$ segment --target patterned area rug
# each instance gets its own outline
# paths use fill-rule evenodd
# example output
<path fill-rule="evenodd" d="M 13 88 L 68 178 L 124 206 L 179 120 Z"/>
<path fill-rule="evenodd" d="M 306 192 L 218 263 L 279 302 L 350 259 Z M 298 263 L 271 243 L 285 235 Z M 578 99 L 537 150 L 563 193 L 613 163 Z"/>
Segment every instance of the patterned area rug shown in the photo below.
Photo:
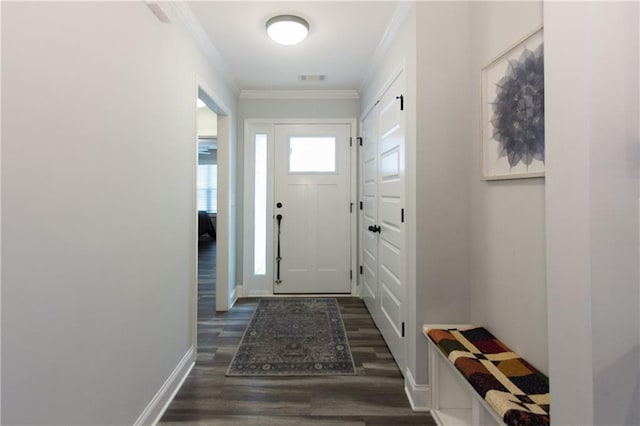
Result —
<path fill-rule="evenodd" d="M 288 298 L 286 299 L 264 299 L 260 301 L 250 322 L 227 372 L 227 376 L 276 376 L 299 375 L 356 375 L 356 370 L 336 298 Z"/>

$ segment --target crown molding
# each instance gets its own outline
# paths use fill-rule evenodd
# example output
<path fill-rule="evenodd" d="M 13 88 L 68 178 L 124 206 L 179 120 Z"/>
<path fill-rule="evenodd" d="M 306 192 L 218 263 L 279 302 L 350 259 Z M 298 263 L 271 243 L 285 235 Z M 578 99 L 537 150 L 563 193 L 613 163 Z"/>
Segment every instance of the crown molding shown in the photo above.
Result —
<path fill-rule="evenodd" d="M 212 64 L 215 70 L 230 87 L 235 94 L 239 94 L 239 87 L 238 83 L 231 72 L 225 60 L 214 45 L 199 21 L 195 16 L 186 1 L 173 0 L 168 2 L 172 9 L 174 14 L 195 40 L 197 44 Z"/>
<path fill-rule="evenodd" d="M 358 91 L 362 93 L 373 76 L 374 72 L 379 66 L 385 55 L 408 16 L 413 9 L 416 3 L 415 1 L 399 1 L 395 9 L 391 19 L 381 39 L 369 60 L 361 79 L 361 83 Z"/>
<path fill-rule="evenodd" d="M 358 91 L 354 90 L 241 90 L 239 97 L 241 99 L 289 99 L 287 100 L 296 99 L 359 99 L 360 97 Z"/>

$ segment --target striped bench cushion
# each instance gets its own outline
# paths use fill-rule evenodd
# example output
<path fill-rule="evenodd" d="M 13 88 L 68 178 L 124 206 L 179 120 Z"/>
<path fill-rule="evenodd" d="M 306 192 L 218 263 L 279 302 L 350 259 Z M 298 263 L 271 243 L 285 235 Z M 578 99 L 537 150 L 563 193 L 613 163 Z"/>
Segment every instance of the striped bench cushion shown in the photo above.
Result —
<path fill-rule="evenodd" d="M 549 381 L 547 377 L 515 353 L 483 327 L 473 327 L 454 329 L 432 329 L 427 332 L 428 336 L 456 367 L 485 401 L 494 409 L 507 425 L 548 425 L 550 420 L 549 410 L 550 406 Z"/>

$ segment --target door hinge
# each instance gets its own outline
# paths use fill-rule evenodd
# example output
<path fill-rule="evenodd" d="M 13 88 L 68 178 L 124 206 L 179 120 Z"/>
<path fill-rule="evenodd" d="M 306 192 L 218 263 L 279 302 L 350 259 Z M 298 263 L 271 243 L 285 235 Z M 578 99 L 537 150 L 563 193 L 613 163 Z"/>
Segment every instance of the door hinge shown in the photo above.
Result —
<path fill-rule="evenodd" d="M 350 280 L 353 280 L 353 270 L 350 270 Z"/>
<path fill-rule="evenodd" d="M 404 99 L 403 95 L 398 95 L 400 96 L 395 96 L 397 97 L 395 98 L 400 100 L 400 110 L 403 111 L 404 109 Z"/>
<path fill-rule="evenodd" d="M 361 276 L 363 273 L 363 266 L 360 266 L 359 269 Z"/>
<path fill-rule="evenodd" d="M 363 210 L 363 202 L 361 201 L 359 202 L 360 210 Z"/>
<path fill-rule="evenodd" d="M 363 138 L 361 137 L 357 137 L 358 141 L 359 141 L 359 145 L 362 146 L 363 146 Z"/>
<path fill-rule="evenodd" d="M 401 329 L 402 327 L 401 333 L 402 331 L 402 336 L 400 337 L 405 337 L 405 324 L 406 323 L 402 322 L 402 326 Z"/>
<path fill-rule="evenodd" d="M 405 220 L 404 209 L 405 208 L 401 209 L 401 223 L 404 223 Z"/>
<path fill-rule="evenodd" d="M 354 138 L 350 137 L 350 146 L 352 146 L 353 139 Z"/>
<path fill-rule="evenodd" d="M 353 208 L 354 204 L 352 201 L 350 204 L 350 213 L 354 212 L 353 211 Z"/>

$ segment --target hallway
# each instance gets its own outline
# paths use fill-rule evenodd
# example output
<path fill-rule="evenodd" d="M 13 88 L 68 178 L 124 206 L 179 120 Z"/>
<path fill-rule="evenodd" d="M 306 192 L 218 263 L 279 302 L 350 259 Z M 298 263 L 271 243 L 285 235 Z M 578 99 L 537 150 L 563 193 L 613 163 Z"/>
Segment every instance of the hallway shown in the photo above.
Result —
<path fill-rule="evenodd" d="M 338 299 L 357 369 L 358 376 L 304 377 L 225 377 L 226 370 L 257 303 L 257 299 L 242 299 L 228 312 L 214 314 L 199 322 L 198 359 L 194 368 L 162 418 L 160 423 L 220 424 L 299 425 L 311 424 L 358 425 L 435 425 L 428 413 L 412 412 L 404 392 L 404 380 L 380 334 L 361 300 L 352 297 Z"/>
<path fill-rule="evenodd" d="M 0 309 L 0 423 L 10 425 L 148 425 L 164 415 L 165 422 L 216 424 L 377 424 L 430 423 L 426 410 L 433 407 L 426 342 L 420 332 L 423 324 L 482 324 L 550 379 L 554 424 L 640 424 L 640 120 L 640 2 L 625 1 L 344 1 L 326 2 L 168 1 L 0 2 L 2 85 Z M 397 367 L 360 299 L 340 299 L 359 372 L 355 377 L 254 379 L 223 376 L 259 297 L 271 297 L 273 282 L 262 261 L 273 269 L 274 245 L 260 242 L 258 256 L 249 243 L 257 234 L 276 235 L 248 217 L 258 204 L 269 213 L 278 206 L 273 185 L 256 204 L 254 146 L 247 122 L 265 124 L 254 132 L 268 136 L 274 120 L 356 121 L 360 128 L 351 136 L 352 170 L 358 171 L 345 211 L 353 206 L 351 296 L 386 302 L 384 314 L 405 332 Z M 218 179 L 216 291 L 210 286 L 196 299 L 197 164 L 199 151 L 197 121 L 199 96 L 218 110 L 216 134 Z M 530 81 L 545 95 L 543 117 L 503 122 L 508 127 L 535 134 L 540 148 L 540 118 L 544 128 L 544 176 L 527 173 L 532 154 L 527 148 L 523 165 L 521 135 L 511 138 L 516 156 L 508 156 L 493 124 L 511 116 L 509 108 L 493 109 L 503 78 L 514 83 L 528 109 Z M 291 13 L 308 23 L 307 39 L 299 46 L 280 46 L 268 37 L 268 21 Z M 543 74 L 514 72 L 511 62 L 525 60 L 543 46 Z M 386 122 L 375 109 L 400 75 L 404 86 L 391 94 L 400 104 Z M 379 130 L 405 128 L 404 147 L 391 152 L 379 143 Z M 377 179 L 364 180 L 365 143 L 370 139 L 383 149 L 368 157 L 371 170 L 384 165 Z M 384 184 L 395 177 L 405 179 L 400 195 L 380 204 Z M 245 298 L 226 314 L 215 314 L 211 301 L 223 312 L 236 297 Z M 422 412 L 410 412 L 405 387 Z M 403 285 L 401 305 L 392 298 L 398 283 Z M 265 169 L 275 164 L 275 152 L 267 151 Z M 394 245 L 379 241 L 400 229 Z M 364 258 L 365 238 L 376 256 Z M 542 44 L 527 42 L 542 29 Z M 522 173 L 510 173 L 517 156 Z M 503 172 L 488 174 L 492 162 Z M 198 333 L 195 310 L 202 308 Z"/>

